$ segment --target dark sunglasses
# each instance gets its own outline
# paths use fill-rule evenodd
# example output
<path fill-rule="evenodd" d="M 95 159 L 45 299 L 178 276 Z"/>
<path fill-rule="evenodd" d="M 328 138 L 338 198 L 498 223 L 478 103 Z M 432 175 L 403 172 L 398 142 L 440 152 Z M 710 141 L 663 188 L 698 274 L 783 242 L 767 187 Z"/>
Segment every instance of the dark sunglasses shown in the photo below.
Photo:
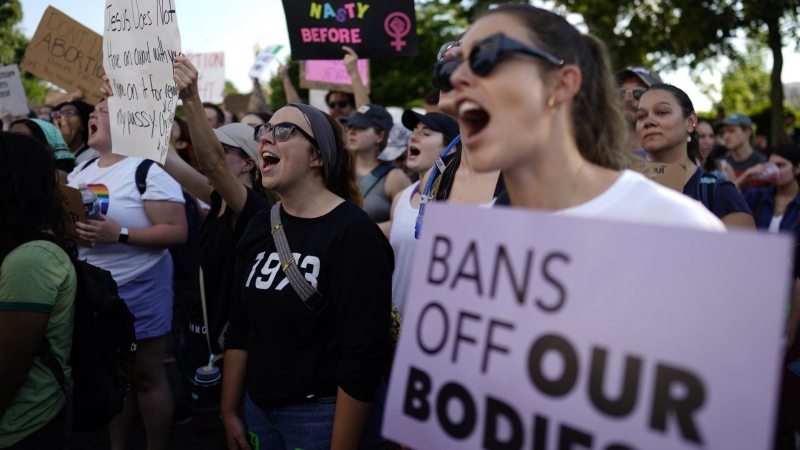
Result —
<path fill-rule="evenodd" d="M 339 109 L 343 109 L 347 107 L 350 103 L 346 100 L 342 100 L 344 101 L 337 101 L 329 103 L 328 105 L 330 109 L 333 109 L 338 106 Z"/>
<path fill-rule="evenodd" d="M 273 137 L 276 142 L 282 142 L 288 140 L 292 133 L 296 130 L 308 140 L 310 141 L 315 148 L 320 148 L 315 138 L 310 135 L 296 124 L 285 122 L 273 125 L 268 123 L 257 126 L 254 131 L 254 139 L 256 142 L 260 142 L 263 136 L 270 132 L 272 132 Z"/>
<path fill-rule="evenodd" d="M 75 110 L 67 110 L 63 111 L 52 111 L 50 114 L 51 118 L 56 118 L 62 116 L 66 117 L 70 117 L 78 114 L 79 113 Z"/>
<path fill-rule="evenodd" d="M 500 33 L 489 37 L 477 43 L 472 49 L 467 60 L 470 68 L 476 76 L 484 77 L 490 74 L 499 61 L 502 54 L 511 53 L 519 53 L 540 58 L 558 67 L 562 67 L 566 63 L 550 54 L 531 47 L 511 39 Z M 433 68 L 433 85 L 442 91 L 447 92 L 454 88 L 450 80 L 451 76 L 464 60 L 461 56 L 453 56 L 442 59 Z"/>
<path fill-rule="evenodd" d="M 247 159 L 251 159 L 251 157 L 242 149 L 241 148 L 222 143 L 223 150 L 227 153 L 231 152 L 246 160 Z"/>
<path fill-rule="evenodd" d="M 624 99 L 629 92 L 634 100 L 640 100 L 643 95 L 647 90 L 646 88 L 634 88 L 630 89 L 626 88 L 619 88 L 619 95 L 621 99 Z"/>

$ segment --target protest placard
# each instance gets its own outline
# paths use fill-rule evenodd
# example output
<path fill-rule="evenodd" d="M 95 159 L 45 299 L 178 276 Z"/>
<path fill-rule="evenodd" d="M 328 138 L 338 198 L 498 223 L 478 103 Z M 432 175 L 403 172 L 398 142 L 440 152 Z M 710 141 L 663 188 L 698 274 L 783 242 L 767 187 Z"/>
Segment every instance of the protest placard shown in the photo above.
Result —
<path fill-rule="evenodd" d="M 300 84 L 301 88 L 310 89 L 321 89 L 331 91 L 336 91 L 353 93 L 352 81 L 342 60 L 311 60 L 300 62 Z M 358 69 L 360 77 L 368 93 L 370 90 L 369 67 L 369 60 L 363 59 L 358 59 Z"/>
<path fill-rule="evenodd" d="M 638 161 L 631 164 L 630 169 L 641 173 L 650 179 L 664 186 L 682 193 L 686 178 L 686 169 L 679 164 L 671 163 L 658 163 L 647 161 Z"/>
<path fill-rule="evenodd" d="M 273 44 L 262 49 L 257 55 L 254 63 L 249 72 L 249 77 L 256 79 L 260 78 L 264 71 L 272 62 L 276 60 L 278 53 L 283 49 L 283 45 L 277 44 Z"/>
<path fill-rule="evenodd" d="M 10 112 L 12 116 L 24 115 L 29 112 L 25 91 L 21 81 L 19 69 L 17 65 L 13 65 L 0 67 L 0 112 L 4 109 Z"/>
<path fill-rule="evenodd" d="M 198 71 L 197 89 L 202 101 L 217 104 L 223 104 L 225 88 L 225 60 L 223 52 L 215 52 L 213 53 L 187 53 L 186 56 Z"/>
<path fill-rule="evenodd" d="M 414 0 L 370 1 L 355 2 L 347 0 L 339 0 L 326 2 L 303 0 L 283 0 L 291 46 L 292 58 L 296 60 L 329 59 L 340 59 L 346 54 L 342 49 L 343 45 L 353 48 L 359 56 L 368 59 L 378 57 L 410 57 L 418 54 Z"/>
<path fill-rule="evenodd" d="M 181 42 L 173 0 L 106 0 L 105 21 L 103 40 L 103 60 L 114 95 L 110 97 L 108 103 L 111 128 L 113 153 L 151 159 L 163 164 L 167 154 L 176 105 L 179 96 L 177 87 L 173 79 L 175 56 L 181 52 Z"/>
<path fill-rule="evenodd" d="M 103 99 L 100 90 L 104 73 L 103 58 L 103 42 L 102 37 L 52 6 L 48 6 L 27 48 L 19 67 L 69 92 L 82 88 L 87 102 L 96 103 Z"/>
<path fill-rule="evenodd" d="M 62 205 L 64 212 L 65 235 L 74 240 L 77 244 L 87 248 L 91 247 L 91 243 L 77 235 L 77 223 L 80 222 L 86 223 L 86 219 L 84 207 L 82 201 L 81 195 L 79 190 L 65 185 L 59 184 L 62 200 Z"/>
<path fill-rule="evenodd" d="M 784 330 L 791 244 L 787 236 L 710 232 L 601 220 L 572 218 L 504 208 L 488 210 L 463 206 L 432 204 L 426 212 L 424 233 L 417 249 L 399 343 L 392 370 L 382 435 L 415 449 L 485 448 L 520 449 L 771 449 L 782 358 L 781 336 Z"/>

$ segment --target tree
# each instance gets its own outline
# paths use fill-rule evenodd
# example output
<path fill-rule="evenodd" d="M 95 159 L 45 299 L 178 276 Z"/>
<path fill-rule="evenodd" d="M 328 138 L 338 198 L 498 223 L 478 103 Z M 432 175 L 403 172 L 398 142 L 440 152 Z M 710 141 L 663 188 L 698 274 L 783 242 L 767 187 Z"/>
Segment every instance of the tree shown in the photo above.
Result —
<path fill-rule="evenodd" d="M 0 0 L 0 65 L 6 65 L 18 63 L 22 58 L 29 42 L 28 40 L 16 26 L 22 19 L 22 10 L 20 0 Z M 46 91 L 46 83 L 28 72 L 21 70 L 21 76 L 23 85 L 28 99 L 43 103 Z"/>
<path fill-rule="evenodd" d="M 721 100 L 719 106 L 730 112 L 741 112 L 749 115 L 769 104 L 770 86 L 770 74 L 767 70 L 765 49 L 756 42 L 750 42 L 747 47 L 747 52 L 739 57 L 733 60 L 722 77 Z"/>
<path fill-rule="evenodd" d="M 225 95 L 232 95 L 239 94 L 239 92 L 233 83 L 229 80 L 225 80 L 224 89 Z"/>
<path fill-rule="evenodd" d="M 693 68 L 705 61 L 724 55 L 735 57 L 736 53 L 730 42 L 738 31 L 743 31 L 753 38 L 765 37 L 773 56 L 770 93 L 773 138 L 780 136 L 783 111 L 783 92 L 781 83 L 783 35 L 793 36 L 798 28 L 798 14 L 800 10 L 800 0 L 705 0 L 701 2 L 694 0 L 668 0 L 631 2 L 627 0 L 554 0 L 572 12 L 581 14 L 589 30 L 607 43 L 616 69 L 632 65 L 649 64 L 659 68 L 687 65 Z"/>

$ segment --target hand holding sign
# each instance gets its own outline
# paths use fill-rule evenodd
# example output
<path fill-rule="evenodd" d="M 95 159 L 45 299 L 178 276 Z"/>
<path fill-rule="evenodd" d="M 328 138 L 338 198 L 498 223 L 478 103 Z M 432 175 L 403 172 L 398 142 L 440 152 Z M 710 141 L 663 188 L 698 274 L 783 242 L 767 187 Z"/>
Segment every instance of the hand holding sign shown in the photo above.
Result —
<path fill-rule="evenodd" d="M 199 76 L 198 70 L 194 66 L 189 59 L 183 56 L 178 56 L 175 60 L 175 70 L 174 78 L 180 94 L 180 98 L 184 100 L 194 97 L 199 98 L 199 93 L 197 88 L 197 84 Z"/>

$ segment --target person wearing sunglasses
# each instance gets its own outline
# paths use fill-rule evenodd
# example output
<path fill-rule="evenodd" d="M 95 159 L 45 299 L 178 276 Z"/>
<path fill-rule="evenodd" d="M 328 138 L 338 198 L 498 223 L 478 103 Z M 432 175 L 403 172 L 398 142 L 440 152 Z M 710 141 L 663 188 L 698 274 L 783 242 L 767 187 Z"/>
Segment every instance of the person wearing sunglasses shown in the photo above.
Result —
<path fill-rule="evenodd" d="M 633 67 L 618 72 L 615 76 L 616 82 L 618 86 L 619 99 L 625 120 L 628 125 L 628 148 L 631 153 L 642 158 L 647 158 L 647 153 L 642 147 L 636 129 L 638 102 L 649 86 L 663 83 L 659 75 L 654 71 L 645 67 Z"/>
<path fill-rule="evenodd" d="M 93 106 L 81 100 L 75 100 L 57 105 L 51 113 L 52 123 L 61 130 L 62 135 L 70 150 L 76 157 L 75 165 L 81 165 L 85 162 L 98 157 L 99 153 L 88 145 L 89 129 L 88 123 L 90 114 L 95 110 Z"/>
<path fill-rule="evenodd" d="M 389 364 L 389 331 L 387 325 L 391 310 L 391 282 L 394 259 L 390 244 L 373 220 L 361 208 L 361 194 L 355 179 L 355 161 L 345 146 L 340 125 L 334 118 L 306 104 L 292 103 L 277 111 L 269 122 L 256 128 L 253 137 L 258 143 L 257 157 L 264 187 L 274 190 L 281 198 L 280 205 L 253 217 L 238 245 L 231 302 L 230 323 L 225 335 L 225 354 L 221 412 L 229 449 L 249 449 L 248 434 L 257 436 L 260 448 L 300 448 L 304 449 L 357 448 L 363 436 L 371 446 L 383 441 L 379 434 L 384 392 L 381 380 Z M 285 239 L 280 246 L 292 254 L 292 259 L 282 263 L 273 233 L 272 214 L 277 214 Z M 328 306 L 313 311 L 295 290 L 313 287 Z M 303 277 L 288 279 L 285 269 L 293 265 Z"/>
<path fill-rule="evenodd" d="M 648 180 L 642 175 L 625 169 L 631 156 L 625 149 L 626 129 L 618 104 L 605 46 L 594 37 L 582 34 L 562 17 L 544 9 L 522 4 L 509 4 L 487 11 L 467 30 L 455 52 L 456 61 L 446 58 L 437 64 L 435 83 L 440 89 L 451 91 L 458 114 L 462 138 L 473 167 L 479 171 L 501 170 L 507 191 L 496 203 L 554 212 L 561 215 L 661 224 L 724 231 L 722 222 L 697 202 Z M 444 64 L 455 66 L 443 72 Z"/>

